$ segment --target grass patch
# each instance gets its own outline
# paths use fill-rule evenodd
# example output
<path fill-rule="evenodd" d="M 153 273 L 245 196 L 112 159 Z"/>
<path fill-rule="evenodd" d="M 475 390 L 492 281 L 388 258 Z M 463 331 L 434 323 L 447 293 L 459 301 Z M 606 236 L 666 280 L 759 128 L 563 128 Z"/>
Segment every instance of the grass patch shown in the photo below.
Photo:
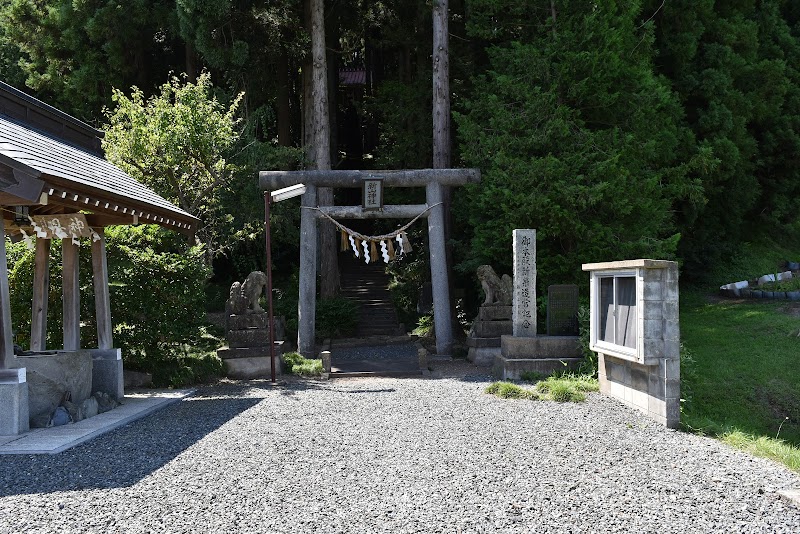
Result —
<path fill-rule="evenodd" d="M 714 437 L 732 446 L 758 456 L 778 461 L 796 471 L 800 471 L 800 379 L 800 308 L 797 304 L 770 300 L 733 300 L 710 298 L 708 292 L 715 292 L 716 288 L 682 288 L 681 299 L 682 366 L 681 372 L 682 406 L 681 422 L 686 430 Z M 792 251 L 778 246 L 766 248 L 763 243 L 745 246 L 739 258 L 719 273 L 713 273 L 714 281 L 726 280 L 730 282 L 751 278 L 775 271 L 780 259 L 792 259 L 800 256 L 799 250 Z M 692 351 L 686 359 L 687 346 Z M 746 260 L 750 267 L 740 266 Z"/>
<path fill-rule="evenodd" d="M 307 377 L 320 376 L 323 372 L 322 359 L 308 359 L 296 352 L 290 352 L 283 355 L 284 366 L 287 373 Z"/>
<path fill-rule="evenodd" d="M 681 326 L 683 342 L 691 349 L 694 362 L 691 374 L 683 376 L 682 387 L 692 392 L 684 404 L 682 420 L 690 428 L 705 428 L 710 420 L 717 428 L 736 429 L 748 435 L 773 437 L 778 436 L 795 447 L 800 446 L 800 372 L 800 317 L 787 312 L 789 304 L 763 300 L 710 302 L 703 294 L 686 292 L 682 295 Z"/>
<path fill-rule="evenodd" d="M 509 382 L 502 381 L 500 382 L 495 382 L 486 387 L 485 392 L 505 399 L 524 399 L 537 400 L 541 398 L 535 391 L 524 388 L 516 384 Z"/>
<path fill-rule="evenodd" d="M 559 376 L 551 376 L 542 381 L 538 382 L 535 387 L 537 391 L 546 398 L 559 402 L 581 402 L 585 400 L 587 392 L 598 391 L 599 387 L 597 380 L 585 375 L 578 375 L 567 374 Z"/>
<path fill-rule="evenodd" d="M 533 373 L 524 373 L 523 379 L 528 379 L 536 376 L 537 383 L 532 390 L 510 382 L 496 382 L 490 385 L 485 389 L 486 393 L 509 399 L 551 400 L 558 402 L 583 402 L 586 398 L 586 392 L 599 390 L 597 380 L 585 375 L 575 375 L 567 374 L 559 376 L 554 376 L 541 380 L 541 375 Z"/>
<path fill-rule="evenodd" d="M 738 430 L 734 430 L 723 433 L 717 437 L 722 441 L 734 447 L 745 451 L 756 456 L 764 457 L 782 463 L 795 471 L 800 472 L 800 448 L 792 445 L 782 440 L 763 436 L 754 436 Z"/>

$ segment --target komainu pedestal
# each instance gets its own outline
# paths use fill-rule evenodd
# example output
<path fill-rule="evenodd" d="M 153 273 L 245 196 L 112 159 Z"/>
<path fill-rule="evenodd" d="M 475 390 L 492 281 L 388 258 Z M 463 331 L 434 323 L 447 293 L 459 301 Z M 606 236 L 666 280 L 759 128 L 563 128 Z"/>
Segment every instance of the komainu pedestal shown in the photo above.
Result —
<path fill-rule="evenodd" d="M 495 357 L 500 354 L 501 336 L 512 333 L 512 307 L 513 281 L 507 274 L 500 278 L 490 266 L 484 265 L 477 268 L 477 276 L 483 289 L 485 296 L 484 302 L 479 309 L 478 315 L 473 322 L 467 341 L 468 351 L 468 360 L 479 366 L 491 366 Z"/>
<path fill-rule="evenodd" d="M 468 360 L 478 366 L 492 366 L 495 356 L 500 355 L 501 341 L 501 336 L 511 334 L 512 330 L 512 307 L 508 305 L 495 305 L 493 306 L 480 306 L 478 315 L 474 321 L 467 340 L 468 352 Z"/>

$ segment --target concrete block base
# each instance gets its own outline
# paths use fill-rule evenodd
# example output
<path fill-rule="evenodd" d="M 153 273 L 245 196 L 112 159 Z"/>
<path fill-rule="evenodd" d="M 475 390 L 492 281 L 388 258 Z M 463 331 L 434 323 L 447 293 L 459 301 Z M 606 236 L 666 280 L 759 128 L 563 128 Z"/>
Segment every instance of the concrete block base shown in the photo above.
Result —
<path fill-rule="evenodd" d="M 238 379 L 269 378 L 271 375 L 271 357 L 246 357 L 244 358 L 225 359 L 224 361 L 228 377 Z M 282 359 L 276 352 L 275 359 L 275 371 L 277 376 L 282 375 Z"/>
<path fill-rule="evenodd" d="M 544 375 L 550 375 L 558 372 L 576 370 L 583 361 L 583 358 L 563 358 L 559 359 L 553 358 L 508 359 L 500 354 L 494 358 L 492 373 L 494 377 L 503 380 L 520 380 L 523 373 L 532 372 Z"/>
<path fill-rule="evenodd" d="M 228 376 L 237 379 L 267 378 L 271 376 L 271 360 L 269 347 L 231 347 L 218 349 L 217 354 L 224 362 Z M 276 377 L 282 374 L 282 358 L 284 341 L 276 341 L 274 345 Z"/>
<path fill-rule="evenodd" d="M 603 354 L 598 354 L 598 380 L 601 393 L 614 397 L 631 407 L 643 413 L 652 419 L 670 428 L 677 428 L 680 423 L 680 391 L 679 360 L 661 360 L 657 365 L 645 365 Z"/>
<path fill-rule="evenodd" d="M 0 436 L 10 436 L 22 434 L 29 430 L 29 397 L 26 368 L 0 370 Z"/>
<path fill-rule="evenodd" d="M 503 357 L 507 359 L 558 359 L 581 358 L 582 355 L 578 336 L 552 336 L 518 337 L 503 335 L 501 339 L 501 352 Z"/>
<path fill-rule="evenodd" d="M 95 350 L 89 350 L 92 356 L 92 393 L 103 392 L 108 394 L 119 402 L 124 396 L 124 380 L 123 363 L 120 349 Z"/>
<path fill-rule="evenodd" d="M 501 354 L 501 350 L 499 346 L 495 347 L 470 347 L 468 351 L 467 360 L 478 366 L 489 367 L 493 365 L 495 357 L 500 356 Z"/>
<path fill-rule="evenodd" d="M 467 347 L 474 348 L 499 348 L 501 345 L 501 337 L 491 337 L 487 338 L 477 337 L 467 337 L 466 342 Z"/>

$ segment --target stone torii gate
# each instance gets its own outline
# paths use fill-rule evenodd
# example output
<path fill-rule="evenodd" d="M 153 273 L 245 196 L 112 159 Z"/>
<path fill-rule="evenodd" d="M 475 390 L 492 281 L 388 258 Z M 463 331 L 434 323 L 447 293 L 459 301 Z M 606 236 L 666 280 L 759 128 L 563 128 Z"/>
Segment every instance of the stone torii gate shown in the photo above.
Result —
<path fill-rule="evenodd" d="M 451 356 L 453 339 L 444 226 L 445 215 L 442 203 L 442 186 L 455 186 L 480 182 L 480 171 L 476 169 L 422 169 L 418 170 L 320 170 L 298 171 L 260 171 L 259 184 L 262 191 L 268 192 L 300 184 L 305 185 L 306 189 L 302 197 L 299 293 L 298 314 L 298 351 L 307 357 L 314 351 L 317 259 L 317 219 L 326 215 L 335 218 L 362 219 L 427 217 L 428 223 L 431 274 L 437 354 L 441 356 Z M 382 179 L 384 187 L 426 187 L 426 204 L 414 205 L 388 205 L 377 211 L 365 210 L 360 206 L 318 206 L 317 187 L 350 188 L 361 188 L 364 180 Z"/>

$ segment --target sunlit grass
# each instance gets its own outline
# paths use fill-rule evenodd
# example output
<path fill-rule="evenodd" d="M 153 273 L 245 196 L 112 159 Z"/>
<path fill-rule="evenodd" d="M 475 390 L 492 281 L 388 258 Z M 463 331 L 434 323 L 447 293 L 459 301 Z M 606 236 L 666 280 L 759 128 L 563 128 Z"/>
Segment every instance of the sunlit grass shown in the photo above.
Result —
<path fill-rule="evenodd" d="M 526 388 L 512 382 L 495 382 L 486 388 L 485 392 L 502 398 L 539 400 L 550 400 L 558 402 L 583 402 L 586 398 L 586 392 L 597 391 L 599 387 L 596 379 L 583 375 L 564 374 L 566 375 L 548 377 L 537 382 L 532 389 Z"/>

